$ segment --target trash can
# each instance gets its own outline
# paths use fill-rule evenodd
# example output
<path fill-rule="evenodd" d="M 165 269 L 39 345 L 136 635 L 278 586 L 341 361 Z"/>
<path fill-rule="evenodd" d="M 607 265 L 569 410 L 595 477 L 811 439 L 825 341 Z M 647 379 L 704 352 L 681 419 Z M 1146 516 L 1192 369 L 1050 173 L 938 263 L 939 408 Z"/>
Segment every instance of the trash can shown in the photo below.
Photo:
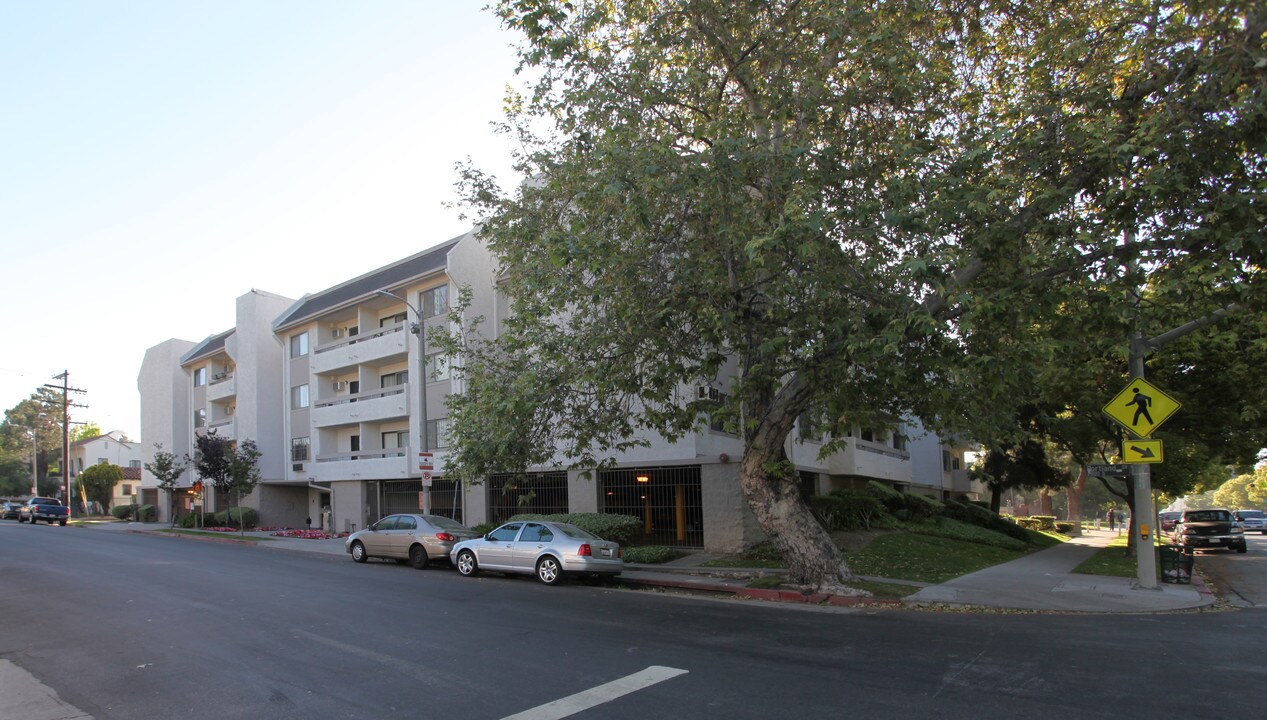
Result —
<path fill-rule="evenodd" d="M 1193 569 L 1193 553 L 1191 549 L 1175 546 L 1162 546 L 1158 547 L 1162 582 L 1185 584 L 1190 583 Z"/>

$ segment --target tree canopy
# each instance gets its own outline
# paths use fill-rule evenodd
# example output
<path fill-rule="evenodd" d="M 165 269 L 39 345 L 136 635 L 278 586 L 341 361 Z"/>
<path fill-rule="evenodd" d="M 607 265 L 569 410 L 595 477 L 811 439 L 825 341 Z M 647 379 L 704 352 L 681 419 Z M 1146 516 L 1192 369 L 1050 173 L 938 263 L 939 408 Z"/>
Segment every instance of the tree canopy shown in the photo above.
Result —
<path fill-rule="evenodd" d="M 76 485 L 82 485 L 88 500 L 98 502 L 108 510 L 113 494 L 113 488 L 123 480 L 123 472 L 121 467 L 110 463 L 98 463 L 85 468 L 79 475 L 76 481 Z"/>
<path fill-rule="evenodd" d="M 823 585 L 848 578 L 848 567 L 801 501 L 783 446 L 799 414 L 813 411 L 835 432 L 914 414 L 931 427 L 1002 437 L 1015 429 L 1016 408 L 1032 401 L 1041 369 L 1089 345 L 1123 359 L 1130 331 L 1151 335 L 1169 326 L 1177 309 L 1204 314 L 1231 305 L 1262 314 L 1266 165 L 1263 161 L 1266 14 L 1257 2 L 1157 4 L 1123 0 L 996 2 L 788 0 L 632 0 L 628 2 L 504 0 L 494 8 L 507 27 L 523 32 L 522 62 L 535 73 L 529 94 L 510 97 L 507 127 L 524 143 L 518 169 L 533 181 L 507 192 L 473 167 L 464 171 L 465 196 L 484 219 L 480 232 L 499 257 L 514 311 L 495 342 L 473 330 L 450 344 L 465 353 L 465 393 L 454 398 L 451 468 L 468 476 L 550 461 L 558 450 L 569 463 L 593 464 L 656 433 L 677 439 L 697 426 L 704 411 L 727 414 L 745 445 L 739 480 L 757 520 L 788 558 L 794 580 Z M 723 388 L 720 407 L 681 392 L 705 384 Z"/>

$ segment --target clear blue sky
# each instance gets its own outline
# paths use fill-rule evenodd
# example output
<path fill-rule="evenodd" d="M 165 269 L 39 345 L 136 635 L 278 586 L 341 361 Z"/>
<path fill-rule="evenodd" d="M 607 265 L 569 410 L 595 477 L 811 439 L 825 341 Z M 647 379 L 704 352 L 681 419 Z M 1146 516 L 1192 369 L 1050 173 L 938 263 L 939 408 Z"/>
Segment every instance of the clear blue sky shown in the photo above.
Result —
<path fill-rule="evenodd" d="M 140 438 L 137 375 L 144 350 L 172 336 L 195 341 L 233 326 L 234 298 L 255 288 L 294 298 L 329 287 L 459 234 L 470 225 L 444 203 L 454 201 L 455 163 L 467 157 L 510 182 L 510 142 L 492 132 L 490 124 L 500 120 L 505 86 L 518 84 L 512 45 L 517 41 L 479 2 L 412 0 L 220 0 L 216 2 L 0 0 L 0 302 L 7 324 L 0 347 L 0 409 L 9 409 L 64 369 L 74 385 L 89 391 L 75 417 Z"/>

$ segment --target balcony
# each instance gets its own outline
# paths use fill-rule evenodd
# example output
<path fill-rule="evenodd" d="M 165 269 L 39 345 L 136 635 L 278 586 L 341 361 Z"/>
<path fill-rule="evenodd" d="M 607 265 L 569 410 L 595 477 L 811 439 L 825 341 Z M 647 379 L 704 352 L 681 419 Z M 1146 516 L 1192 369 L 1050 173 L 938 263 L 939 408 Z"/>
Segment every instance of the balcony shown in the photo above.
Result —
<path fill-rule="evenodd" d="M 236 423 L 234 417 L 230 417 L 212 422 L 208 425 L 208 431 L 213 431 L 219 437 L 231 439 L 236 439 Z"/>
<path fill-rule="evenodd" d="M 851 437 L 842 449 L 828 457 L 826 461 L 827 471 L 834 475 L 856 476 L 907 483 L 911 482 L 912 470 L 909 453 L 888 447 L 883 443 L 875 443 Z"/>
<path fill-rule="evenodd" d="M 311 473 L 311 480 L 318 482 L 349 480 L 410 479 L 411 464 L 405 448 L 351 452 L 317 456 L 316 462 L 304 462 L 304 469 Z M 414 477 L 418 476 L 415 470 Z"/>
<path fill-rule="evenodd" d="M 232 373 L 220 373 L 213 376 L 206 390 L 208 401 L 222 400 L 236 395 L 236 390 L 235 375 Z"/>
<path fill-rule="evenodd" d="M 403 358 L 407 355 L 407 341 L 408 333 L 404 332 L 404 324 L 400 323 L 372 332 L 316 348 L 310 360 L 313 373 L 321 374 L 337 372 L 363 364 L 380 364 Z"/>
<path fill-rule="evenodd" d="M 378 390 L 343 396 L 318 402 L 312 409 L 311 418 L 313 427 L 317 428 L 352 425 L 364 422 L 374 422 L 409 417 L 409 383 Z"/>

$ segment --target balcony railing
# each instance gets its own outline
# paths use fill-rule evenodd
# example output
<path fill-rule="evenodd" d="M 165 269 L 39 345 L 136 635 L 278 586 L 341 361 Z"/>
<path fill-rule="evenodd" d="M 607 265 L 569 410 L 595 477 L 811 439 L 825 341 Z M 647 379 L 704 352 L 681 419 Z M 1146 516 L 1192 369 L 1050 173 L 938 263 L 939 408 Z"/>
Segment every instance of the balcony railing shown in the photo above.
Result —
<path fill-rule="evenodd" d="M 327 373 L 367 362 L 378 361 L 394 356 L 407 354 L 406 337 L 403 322 L 380 329 L 371 333 L 367 333 L 316 348 L 311 358 L 311 370 L 316 373 Z"/>

